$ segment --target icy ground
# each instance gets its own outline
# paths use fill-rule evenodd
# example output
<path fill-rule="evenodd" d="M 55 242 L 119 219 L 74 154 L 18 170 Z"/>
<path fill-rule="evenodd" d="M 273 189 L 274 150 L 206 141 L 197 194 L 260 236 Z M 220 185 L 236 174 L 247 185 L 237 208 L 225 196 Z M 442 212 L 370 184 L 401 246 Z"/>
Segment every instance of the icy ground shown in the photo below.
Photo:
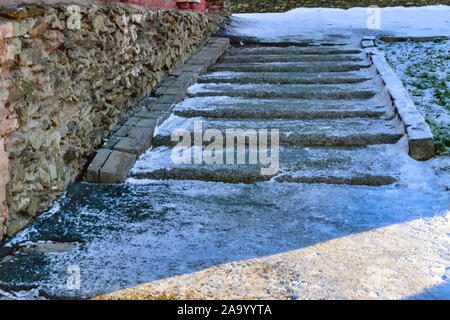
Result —
<path fill-rule="evenodd" d="M 352 8 L 347 10 L 326 8 L 299 8 L 283 13 L 274 13 L 236 14 L 232 16 L 229 32 L 230 35 L 252 37 L 274 41 L 290 41 L 310 39 L 329 39 L 347 37 L 372 35 L 399 36 L 450 36 L 450 6 L 439 5 L 441 6 L 411 7 L 396 7 L 380 8 L 380 29 L 369 29 L 367 23 L 371 16 L 375 17 L 374 11 L 370 11 L 366 8 Z"/>
<path fill-rule="evenodd" d="M 409 92 L 418 109 L 423 115 L 431 127 L 434 136 L 437 149 L 440 155 L 450 156 L 450 41 L 428 42 L 406 42 L 386 43 L 379 40 L 377 44 L 384 50 L 387 59 Z"/>
<path fill-rule="evenodd" d="M 209 292 L 198 297 L 309 298 L 449 298 L 450 235 L 448 178 L 436 175 L 431 162 L 423 163 L 412 160 L 406 154 L 406 142 L 403 138 L 390 152 L 404 153 L 403 179 L 394 184 L 381 187 L 278 183 L 268 182 L 249 185 L 190 181 L 160 181 L 132 179 L 121 185 L 73 184 L 49 212 L 42 215 L 31 226 L 8 241 L 1 250 L 0 267 L 0 294 L 5 298 L 86 298 L 160 280 L 166 289 L 175 276 L 189 277 L 188 287 L 207 282 L 201 289 Z M 71 276 L 67 269 L 72 266 L 80 267 L 81 279 L 79 290 L 66 286 Z M 229 262 L 233 267 L 233 279 L 227 279 Z M 201 275 L 193 274 L 194 282 L 189 273 L 205 270 Z M 261 272 L 244 269 L 249 264 Z M 248 291 L 241 291 L 243 282 Z M 47 247 L 54 242 L 61 245 Z M 140 299 L 146 295 L 133 295 Z M 233 288 L 224 291 L 228 284 Z M 318 258 L 310 261 L 311 255 Z"/>

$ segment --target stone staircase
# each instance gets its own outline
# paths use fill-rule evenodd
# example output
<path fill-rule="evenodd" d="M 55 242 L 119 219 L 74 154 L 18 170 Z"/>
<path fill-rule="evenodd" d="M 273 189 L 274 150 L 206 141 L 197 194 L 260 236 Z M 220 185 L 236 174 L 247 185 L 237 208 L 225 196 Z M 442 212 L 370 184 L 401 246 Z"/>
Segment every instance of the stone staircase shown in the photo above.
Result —
<path fill-rule="evenodd" d="M 251 297 L 262 298 L 254 290 L 254 283 L 265 291 L 263 297 L 273 298 L 279 283 L 288 298 L 329 298 L 328 292 L 338 292 L 337 298 L 345 298 L 340 287 L 332 288 L 344 269 L 348 271 L 347 280 L 363 286 L 350 288 L 347 297 L 355 292 L 364 292 L 356 298 L 379 297 L 379 288 L 360 281 L 380 265 L 373 265 L 374 258 L 390 263 L 398 260 L 398 247 L 413 255 L 416 266 L 410 263 L 411 255 L 404 255 L 399 270 L 407 270 L 395 297 L 405 297 L 404 284 L 414 278 L 423 279 L 409 270 L 423 269 L 432 286 L 436 277 L 424 260 L 445 266 L 446 217 L 439 214 L 448 210 L 448 197 L 429 181 L 435 179 L 432 167 L 409 158 L 406 149 L 418 151 L 432 138 L 402 91 L 386 63 L 365 53 L 357 46 L 312 46 L 296 47 L 256 46 L 230 49 L 217 65 L 206 72 L 205 62 L 212 66 L 228 47 L 227 39 L 212 39 L 189 61 L 172 72 L 161 84 L 154 98 L 147 100 L 100 149 L 88 170 L 88 180 L 109 185 L 75 182 L 50 211 L 37 218 L 33 226 L 15 236 L 0 248 L 0 300 L 5 291 L 16 298 L 87 298 L 138 285 L 136 298 L 172 297 L 177 288 L 206 288 L 206 298 L 215 298 L 216 292 L 224 292 L 225 298 L 249 298 L 241 287 L 246 286 Z M 221 135 L 228 129 L 278 130 L 279 143 L 279 167 L 276 173 L 262 175 L 268 164 L 259 157 L 254 165 L 248 162 L 238 164 L 239 154 L 234 152 L 232 164 L 226 164 L 228 147 L 224 152 L 222 164 L 196 163 L 196 151 L 206 151 L 210 142 L 203 142 L 193 150 L 189 164 L 178 164 L 172 161 L 175 142 L 171 138 L 173 132 L 184 128 L 188 134 L 200 123 L 204 132 L 212 127 Z M 272 66 L 273 72 L 214 71 L 234 59 L 233 68 L 250 64 L 272 64 L 281 59 L 279 70 Z M 351 70 L 331 71 L 323 66 L 319 73 L 316 65 L 341 58 L 335 63 L 352 65 Z M 82 276 L 80 290 L 67 286 L 69 276 L 76 274 L 77 266 Z M 338 262 L 322 278 L 320 268 L 333 260 Z M 320 290 L 312 295 L 298 290 L 317 286 Z M 254 150 L 247 148 L 244 153 L 245 160 L 252 158 Z M 299 278 L 309 281 L 297 282 L 301 270 L 313 271 Z M 280 71 L 286 63 L 294 65 L 291 71 Z M 431 238 L 435 239 L 421 248 L 417 243 Z M 308 70 L 306 58 L 316 66 Z M 249 56 L 261 62 L 245 62 Z M 322 282 L 333 290 L 323 291 Z M 128 177 L 128 183 L 113 185 L 108 184 L 122 182 Z M 360 69 L 354 70 L 354 63 L 360 64 Z M 437 252 L 430 260 L 428 252 Z M 417 261 L 417 247 L 422 254 Z M 197 138 L 190 134 L 191 144 Z M 235 287 L 227 286 L 234 279 Z M 258 282 L 260 278 L 271 282 Z"/>
<path fill-rule="evenodd" d="M 405 133 L 405 128 L 395 111 L 391 99 L 384 89 L 384 84 L 366 52 L 357 45 L 322 46 L 318 44 L 305 47 L 259 46 L 232 48 L 193 85 L 188 89 L 187 97 L 176 105 L 170 118 L 157 129 L 153 138 L 153 148 L 140 157 L 128 176 L 136 178 L 194 180 L 241 183 L 250 183 L 267 180 L 295 182 L 364 185 L 381 185 L 393 183 L 400 177 L 392 147 Z M 227 130 L 239 129 L 248 130 L 279 129 L 279 171 L 263 176 L 260 169 L 265 167 L 258 157 L 257 163 L 249 164 L 251 150 L 246 148 L 245 163 L 228 162 L 223 151 L 223 164 L 194 163 L 194 149 L 199 147 L 192 147 L 190 163 L 176 164 L 171 160 L 172 150 L 179 141 L 172 141 L 173 132 L 180 129 L 190 132 L 194 144 L 194 123 L 202 123 L 202 130 L 215 129 L 225 137 Z M 201 142 L 203 150 L 209 142 Z M 224 137 L 223 146 L 227 148 Z"/>

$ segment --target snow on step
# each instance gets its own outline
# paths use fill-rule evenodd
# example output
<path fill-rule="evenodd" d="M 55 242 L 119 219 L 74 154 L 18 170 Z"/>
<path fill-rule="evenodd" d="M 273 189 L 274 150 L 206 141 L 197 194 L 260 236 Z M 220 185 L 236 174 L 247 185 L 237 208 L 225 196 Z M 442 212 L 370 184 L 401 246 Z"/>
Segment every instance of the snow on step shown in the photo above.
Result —
<path fill-rule="evenodd" d="M 401 156 L 393 161 L 391 157 L 385 157 L 380 159 L 379 155 L 388 153 L 391 145 L 378 145 L 361 148 L 289 148 L 281 147 L 279 151 L 279 166 L 277 171 L 269 175 L 261 175 L 261 168 L 268 167 L 258 162 L 254 164 L 249 164 L 248 150 L 246 150 L 246 159 L 245 164 L 236 164 L 236 151 L 233 164 L 226 164 L 226 151 L 224 150 L 222 164 L 193 164 L 194 147 L 187 151 L 191 154 L 191 162 L 187 164 L 174 164 L 171 158 L 173 149 L 163 146 L 147 152 L 138 160 L 130 173 L 131 177 L 141 179 L 172 180 L 196 180 L 235 183 L 251 183 L 273 179 L 280 182 L 317 183 L 363 185 L 370 185 L 374 186 L 390 184 L 396 181 L 399 175 L 397 168 L 401 161 Z"/>
<path fill-rule="evenodd" d="M 370 67 L 370 62 L 361 62 L 304 62 L 285 62 L 263 63 L 250 63 L 244 64 L 224 63 L 220 63 L 210 68 L 211 71 L 227 71 L 250 72 L 339 72 L 357 70 Z"/>
<path fill-rule="evenodd" d="M 362 53 L 362 50 L 357 48 L 351 47 L 333 47 L 323 46 L 299 47 L 295 46 L 285 47 L 278 47 L 275 46 L 271 47 L 264 47 L 236 48 L 231 50 L 232 53 L 238 55 L 246 55 L 265 54 L 288 55 L 299 55 L 303 54 L 308 55 L 314 54 L 318 55 L 322 54 L 326 55 L 335 54 L 358 54 Z"/>
<path fill-rule="evenodd" d="M 238 83 L 242 84 L 255 83 L 286 84 L 332 84 L 359 83 L 371 79 L 371 76 L 367 72 L 355 71 L 342 72 L 320 73 L 287 73 L 289 72 L 277 73 L 233 72 L 221 71 L 223 72 L 214 72 L 203 75 L 198 80 L 199 83 Z"/>
<path fill-rule="evenodd" d="M 222 62 L 231 63 L 241 63 L 264 62 L 309 62 L 340 61 L 364 61 L 366 58 L 366 56 L 362 54 L 319 54 L 321 55 L 313 54 L 285 55 L 268 54 L 251 54 L 247 55 L 227 55 L 221 59 Z"/>
<path fill-rule="evenodd" d="M 229 119 L 215 119 L 198 117 L 194 118 L 186 118 L 172 115 L 170 119 L 163 124 L 157 131 L 153 139 L 153 146 L 174 146 L 177 142 L 171 141 L 171 137 L 174 132 L 179 129 L 189 131 L 193 140 L 194 121 L 201 122 L 203 131 L 210 129 L 217 129 L 225 136 L 226 130 L 247 129 L 253 129 L 258 131 L 267 128 L 269 135 L 272 129 L 278 129 L 279 133 L 280 145 L 305 146 L 362 146 L 373 144 L 396 143 L 402 136 L 404 132 L 403 127 L 397 118 L 387 121 L 383 119 L 362 118 L 326 119 L 300 120 L 281 119 L 265 120 L 243 119 L 245 120 Z"/>
<path fill-rule="evenodd" d="M 382 117 L 393 118 L 393 112 L 391 108 L 384 106 L 381 102 L 376 99 L 362 100 L 329 100 L 321 99 L 317 100 L 309 99 L 256 99 L 234 98 L 223 96 L 215 97 L 201 97 L 187 98 L 176 106 L 173 114 L 184 117 L 238 118 L 271 119 L 281 118 L 288 119 L 301 119 L 324 118 L 330 119 L 356 117 Z"/>
<path fill-rule="evenodd" d="M 225 96 L 236 97 L 259 98 L 288 98 L 311 99 L 369 99 L 375 96 L 378 91 L 372 82 L 368 81 L 363 83 L 355 84 L 314 85 L 289 85 L 267 84 L 247 84 L 239 85 L 226 83 L 222 84 L 209 83 L 195 84 L 188 89 L 188 96 L 192 97 L 207 96 Z"/>

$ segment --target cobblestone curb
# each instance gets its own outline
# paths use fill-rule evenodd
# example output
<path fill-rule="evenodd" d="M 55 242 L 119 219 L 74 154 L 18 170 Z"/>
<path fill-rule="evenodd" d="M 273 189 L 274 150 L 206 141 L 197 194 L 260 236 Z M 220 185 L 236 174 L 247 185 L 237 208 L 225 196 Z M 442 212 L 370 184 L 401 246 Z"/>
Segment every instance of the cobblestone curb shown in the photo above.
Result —
<path fill-rule="evenodd" d="M 369 39 L 363 39 L 361 45 L 366 51 L 382 80 L 386 90 L 391 100 L 396 111 L 403 123 L 408 137 L 409 145 L 409 155 L 413 158 L 417 160 L 423 161 L 433 157 L 435 153 L 433 136 L 430 128 L 423 117 L 416 108 L 405 87 L 387 62 L 384 54 L 371 45 Z"/>
<path fill-rule="evenodd" d="M 187 88 L 196 82 L 199 75 L 206 71 L 208 67 L 214 64 L 229 47 L 229 39 L 223 38 L 209 37 L 202 48 L 188 61 L 177 66 L 161 83 L 155 92 L 156 98 L 149 98 L 140 103 L 141 108 L 126 121 L 110 138 L 97 153 L 87 170 L 86 178 L 89 182 L 112 183 L 119 183 L 124 182 L 129 171 L 140 154 L 151 146 L 155 127 L 167 119 L 176 103 L 182 100 L 186 94 Z"/>
<path fill-rule="evenodd" d="M 403 42 L 410 41 L 417 42 L 436 41 L 449 40 L 450 38 L 450 37 L 446 36 L 426 36 L 422 37 L 412 36 L 414 37 L 408 36 L 382 36 L 378 38 L 380 39 L 379 40 L 386 42 Z"/>

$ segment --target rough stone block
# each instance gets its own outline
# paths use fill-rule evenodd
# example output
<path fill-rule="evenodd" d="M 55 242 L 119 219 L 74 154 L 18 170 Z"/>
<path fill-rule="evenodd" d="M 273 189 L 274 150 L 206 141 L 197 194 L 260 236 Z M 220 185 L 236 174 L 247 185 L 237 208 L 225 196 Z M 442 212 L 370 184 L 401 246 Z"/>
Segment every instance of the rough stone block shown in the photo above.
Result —
<path fill-rule="evenodd" d="M 193 72 L 197 74 L 201 74 L 205 72 L 208 69 L 209 65 L 199 65 L 191 64 L 187 64 L 183 66 L 183 68 L 182 72 Z"/>
<path fill-rule="evenodd" d="M 154 129 L 156 125 L 156 120 L 152 119 L 141 119 L 138 123 L 137 121 L 136 127 L 143 127 L 150 128 Z"/>
<path fill-rule="evenodd" d="M 125 122 L 124 126 L 135 126 L 141 119 L 141 117 L 137 116 L 137 114 L 134 115 L 136 116 L 131 117 Z M 139 112 L 146 112 L 146 109 L 143 110 Z"/>
<path fill-rule="evenodd" d="M 169 111 L 171 107 L 175 102 L 173 103 L 165 102 L 161 102 L 153 105 L 150 110 L 151 111 L 167 112 Z"/>
<path fill-rule="evenodd" d="M 421 161 L 424 161 L 429 159 L 435 155 L 435 151 L 434 142 L 432 138 L 428 138 L 426 139 L 409 139 L 409 154 L 413 159 Z"/>
<path fill-rule="evenodd" d="M 144 151 L 150 147 L 152 142 L 152 139 L 154 131 L 154 127 L 148 128 L 150 127 L 136 127 L 131 130 L 130 130 L 128 138 L 136 139 L 141 144 L 143 149 L 142 151 Z"/>
<path fill-rule="evenodd" d="M 397 36 L 383 36 L 379 38 L 381 39 L 380 40 L 384 42 L 398 42 L 413 41 L 417 42 L 428 41 L 443 40 L 447 40 L 450 38 L 447 36 Z"/>
<path fill-rule="evenodd" d="M 199 57 L 212 57 L 217 58 L 223 53 L 223 49 L 225 45 L 224 43 L 218 43 L 220 44 L 215 44 L 211 46 L 207 46 L 202 49 L 197 55 Z"/>
<path fill-rule="evenodd" d="M 361 43 L 361 47 L 364 48 L 375 47 L 375 44 L 373 40 L 363 40 Z"/>
<path fill-rule="evenodd" d="M 2 209 L 1 206 L 2 206 L 6 196 L 6 186 L 9 180 L 9 172 L 8 170 L 9 166 L 9 162 L 7 150 L 5 150 L 6 141 L 6 137 L 0 137 L 0 210 Z"/>
<path fill-rule="evenodd" d="M 129 171 L 135 163 L 137 156 L 134 154 L 123 152 L 116 151 L 112 151 L 110 155 L 100 171 L 99 178 L 99 182 L 106 183 L 120 183 L 124 182 L 127 176 Z"/>
<path fill-rule="evenodd" d="M 230 40 L 227 38 L 220 38 L 211 43 L 209 45 L 210 48 L 214 48 L 219 50 L 219 56 L 225 52 L 229 47 L 230 43 Z"/>
<path fill-rule="evenodd" d="M 138 106 L 143 108 L 147 108 L 153 104 L 153 103 L 157 102 L 158 98 L 157 98 L 151 97 L 153 98 L 148 98 L 142 101 L 138 104 Z"/>
<path fill-rule="evenodd" d="M 109 149 L 112 150 L 115 145 L 120 141 L 120 138 L 118 137 L 111 137 L 106 141 L 102 147 L 105 149 Z"/>
<path fill-rule="evenodd" d="M 92 182 L 98 182 L 99 180 L 99 174 L 100 170 L 104 164 L 111 153 L 113 151 L 106 149 L 100 149 L 90 164 L 87 170 L 87 181 Z"/>
<path fill-rule="evenodd" d="M 125 125 L 121 127 L 115 132 L 117 133 L 113 134 L 117 137 L 125 137 L 129 134 L 128 133 L 132 127 L 127 125 Z"/>
<path fill-rule="evenodd" d="M 154 111 L 142 110 L 135 114 L 135 117 L 147 119 L 157 119 L 164 116 L 165 114 L 165 112 L 161 111 Z"/>
<path fill-rule="evenodd" d="M 158 87 L 155 92 L 156 95 L 159 96 L 164 94 L 165 90 L 166 90 L 174 85 L 174 81 L 175 82 L 177 78 L 175 77 L 166 77 L 158 86 Z"/>
<path fill-rule="evenodd" d="M 150 110 L 158 110 L 160 109 L 155 109 L 155 105 L 160 104 L 169 104 L 171 105 L 176 103 L 181 100 L 180 99 L 180 98 L 174 95 L 163 95 L 158 101 L 158 102 L 153 105 L 152 106 Z"/>
<path fill-rule="evenodd" d="M 406 129 L 409 141 L 409 155 L 413 158 L 417 160 L 422 161 L 426 160 L 434 156 L 435 152 L 434 141 L 431 130 L 425 122 L 421 124 L 417 124 L 413 126 L 408 126 Z"/>
<path fill-rule="evenodd" d="M 177 80 L 174 84 L 174 88 L 175 87 L 179 88 L 179 91 L 183 93 L 183 98 L 188 88 L 188 87 L 195 83 L 197 81 L 198 75 L 194 73 L 187 73 L 189 74 L 183 73 Z"/>
<path fill-rule="evenodd" d="M 208 65 L 214 64 L 217 60 L 219 56 L 219 50 L 218 50 L 214 48 L 207 48 L 209 49 L 200 52 L 196 55 L 190 60 L 189 59 L 189 64 L 200 65 Z"/>
<path fill-rule="evenodd" d="M 187 87 L 196 83 L 198 79 L 199 75 L 198 73 L 191 71 L 185 71 L 178 77 L 178 81 L 184 81 L 187 83 Z"/>
<path fill-rule="evenodd" d="M 178 97 L 180 99 L 184 97 L 185 91 L 186 90 L 179 86 L 172 86 L 174 87 L 166 88 L 166 89 L 163 94 L 166 95 L 174 95 Z"/>
<path fill-rule="evenodd" d="M 14 36 L 13 29 L 13 25 L 11 22 L 1 21 L 0 26 L 0 39 L 12 38 Z"/>
<path fill-rule="evenodd" d="M 165 93 L 168 88 L 171 88 L 168 86 L 161 86 L 157 88 L 155 92 L 156 97 L 157 96 L 161 96 Z"/>
<path fill-rule="evenodd" d="M 138 140 L 133 138 L 125 137 L 124 137 L 114 146 L 114 150 L 129 153 L 135 154 L 137 155 L 144 151 L 144 145 Z"/>
<path fill-rule="evenodd" d="M 6 231 L 7 236 L 11 236 L 19 231 L 28 225 L 32 219 L 32 217 L 28 216 L 20 215 L 16 215 L 10 219 L 7 229 L 7 233 Z"/>
<path fill-rule="evenodd" d="M 179 64 L 174 68 L 170 74 L 172 76 L 179 76 L 183 71 L 184 64 L 182 63 Z"/>
<path fill-rule="evenodd" d="M 177 79 L 175 83 L 178 85 L 181 84 L 187 87 L 196 83 L 199 75 L 194 72 L 183 72 Z"/>

